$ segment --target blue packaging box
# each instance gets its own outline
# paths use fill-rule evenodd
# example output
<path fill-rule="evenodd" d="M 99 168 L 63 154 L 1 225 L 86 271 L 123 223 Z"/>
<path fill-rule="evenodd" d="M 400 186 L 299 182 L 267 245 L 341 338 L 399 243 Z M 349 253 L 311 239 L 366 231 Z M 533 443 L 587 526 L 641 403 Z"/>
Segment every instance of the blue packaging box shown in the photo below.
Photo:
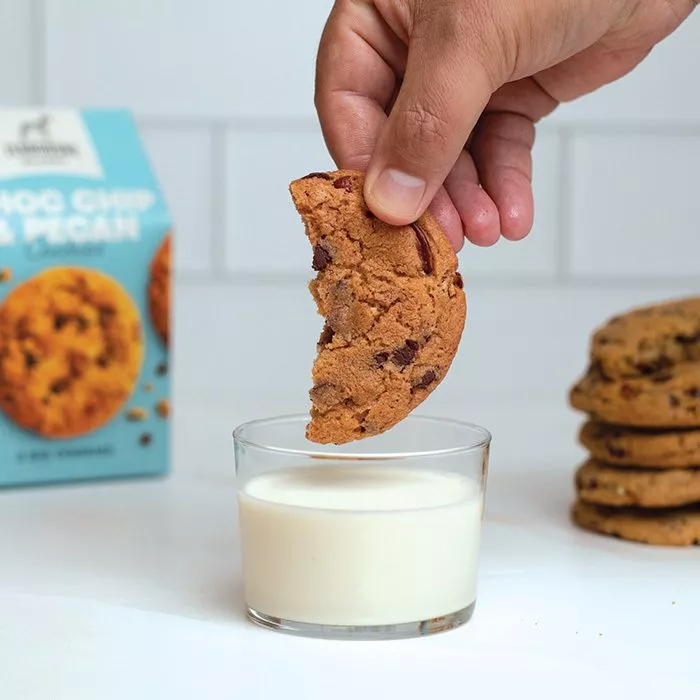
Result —
<path fill-rule="evenodd" d="M 130 113 L 119 110 L 0 110 L 0 486 L 164 474 L 170 469 L 170 418 L 171 218 Z"/>

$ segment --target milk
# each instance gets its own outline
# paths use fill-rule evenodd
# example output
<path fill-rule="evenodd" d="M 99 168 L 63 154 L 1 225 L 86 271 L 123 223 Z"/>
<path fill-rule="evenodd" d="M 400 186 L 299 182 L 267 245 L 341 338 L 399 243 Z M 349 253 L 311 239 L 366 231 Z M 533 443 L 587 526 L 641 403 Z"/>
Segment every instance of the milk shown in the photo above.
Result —
<path fill-rule="evenodd" d="M 245 601 L 250 608 L 271 617 L 311 624 L 354 626 L 387 625 L 423 621 L 461 611 L 475 602 L 482 505 L 480 486 L 473 480 L 453 473 L 388 467 L 362 467 L 328 463 L 321 466 L 290 469 L 266 474 L 250 479 L 239 492 L 239 504 Z"/>

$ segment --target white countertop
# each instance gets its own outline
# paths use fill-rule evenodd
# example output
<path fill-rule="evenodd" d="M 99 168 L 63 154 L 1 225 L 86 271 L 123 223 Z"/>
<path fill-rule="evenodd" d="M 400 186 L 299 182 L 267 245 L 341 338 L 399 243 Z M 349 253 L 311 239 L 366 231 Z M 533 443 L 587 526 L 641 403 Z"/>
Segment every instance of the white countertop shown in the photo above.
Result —
<path fill-rule="evenodd" d="M 489 690 L 488 697 L 506 698 L 537 682 L 542 697 L 583 697 L 619 686 L 638 695 L 700 687 L 695 651 L 700 620 L 700 557 L 697 550 L 655 549 L 577 532 L 567 521 L 572 466 L 578 456 L 569 436 L 577 418 L 562 410 L 559 421 L 549 420 L 551 461 L 538 464 L 532 459 L 544 413 L 485 405 L 482 414 L 495 431 L 477 610 L 468 626 L 431 638 L 393 642 L 329 642 L 289 637 L 257 629 L 244 619 L 241 606 L 234 481 L 228 436 L 230 425 L 243 416 L 226 409 L 226 401 L 190 401 L 178 410 L 175 473 L 168 479 L 8 491 L 0 494 L 0 697 L 9 699 L 214 698 L 274 698 L 285 692 L 304 699 L 372 697 L 422 698 L 440 689 Z M 273 409 L 262 401 L 246 408 L 261 415 Z"/>
<path fill-rule="evenodd" d="M 624 692 L 643 698 L 685 691 L 680 697 L 696 697 L 700 682 L 696 653 L 700 626 L 700 549 L 651 548 L 579 532 L 568 521 L 572 473 L 582 454 L 573 441 L 579 418 L 566 409 L 564 392 L 549 391 L 550 398 L 469 395 L 455 404 L 450 397 L 428 402 L 423 413 L 445 414 L 482 423 L 494 433 L 477 609 L 466 627 L 429 638 L 392 642 L 328 642 L 284 636 L 254 627 L 243 618 L 230 428 L 244 419 L 305 409 L 304 397 L 282 386 L 244 395 L 193 391 L 193 377 L 176 381 L 174 472 L 168 479 L 0 491 L 0 699 L 5 700 L 141 700 L 297 698 L 342 700 L 359 697 L 412 699 L 440 696 L 507 698 L 538 693 L 539 698 L 608 698 Z"/>

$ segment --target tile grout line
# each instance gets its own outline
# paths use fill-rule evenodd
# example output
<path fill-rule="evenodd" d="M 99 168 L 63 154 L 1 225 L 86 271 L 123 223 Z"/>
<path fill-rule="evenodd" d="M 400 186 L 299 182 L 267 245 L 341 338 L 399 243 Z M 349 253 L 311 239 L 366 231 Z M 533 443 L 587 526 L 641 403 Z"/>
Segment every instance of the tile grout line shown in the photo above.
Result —
<path fill-rule="evenodd" d="M 564 282 L 548 276 L 534 277 L 513 277 L 509 279 L 482 275 L 470 277 L 472 287 L 480 289 L 495 289 L 532 291 L 557 289 L 564 290 L 576 289 L 597 292 L 604 290 L 624 290 L 641 288 L 656 289 L 692 288 L 700 290 L 697 278 L 686 276 L 678 278 L 668 277 L 660 277 L 651 279 L 647 277 L 629 277 L 623 279 L 607 276 L 573 275 Z M 178 283 L 190 287 L 213 285 L 235 286 L 240 285 L 277 286 L 298 285 L 305 286 L 309 280 L 308 273 L 290 271 L 286 272 L 261 270 L 255 271 L 235 272 L 223 270 L 213 275 L 206 272 L 179 272 L 177 279 Z"/>
<path fill-rule="evenodd" d="M 226 266 L 226 241 L 228 225 L 226 200 L 227 184 L 226 124 L 218 123 L 210 126 L 209 137 L 210 159 L 210 199 L 209 203 L 211 236 L 210 245 L 210 268 L 212 275 L 215 280 L 225 274 Z"/>
<path fill-rule="evenodd" d="M 571 260 L 572 238 L 573 234 L 571 216 L 573 195 L 572 184 L 572 131 L 565 127 L 561 127 L 558 134 L 559 143 L 558 164 L 557 209 L 556 219 L 558 228 L 556 242 L 556 281 L 561 284 L 565 284 L 571 279 Z"/>
<path fill-rule="evenodd" d="M 298 133 L 314 133 L 320 130 L 318 122 L 314 117 L 238 117 L 218 118 L 178 116 L 171 116 L 167 117 L 144 114 L 138 116 L 139 122 L 151 128 L 167 129 L 198 128 L 206 128 L 221 127 L 247 133 L 289 132 Z"/>
<path fill-rule="evenodd" d="M 288 132 L 301 133 L 313 133 L 320 129 L 317 119 L 313 116 L 238 116 L 222 117 L 166 116 L 154 114 L 138 114 L 139 121 L 148 127 L 161 129 L 204 128 L 219 126 L 246 133 Z M 573 120 L 569 122 L 548 122 L 544 120 L 537 125 L 542 132 L 552 134 L 565 132 L 596 136 L 642 135 L 679 137 L 677 138 L 700 137 L 700 120 L 692 120 L 683 122 L 659 121 L 644 123 L 631 120 L 616 122 L 590 122 Z M 32 0 L 39 3 L 43 0 Z"/>
<path fill-rule="evenodd" d="M 46 104 L 46 7 L 45 0 L 30 0 L 29 21 L 30 40 L 29 45 L 31 93 L 31 101 L 36 107 Z"/>

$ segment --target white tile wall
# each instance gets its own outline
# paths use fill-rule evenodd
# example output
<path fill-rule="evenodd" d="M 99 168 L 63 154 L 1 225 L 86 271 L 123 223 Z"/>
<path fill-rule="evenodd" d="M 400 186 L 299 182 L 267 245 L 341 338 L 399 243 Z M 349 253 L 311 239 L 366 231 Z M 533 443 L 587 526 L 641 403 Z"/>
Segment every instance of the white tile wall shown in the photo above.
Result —
<path fill-rule="evenodd" d="M 0 107 L 29 103 L 33 101 L 31 74 L 32 62 L 32 43 L 30 39 L 32 28 L 32 8 L 28 0 L 3 0 L 0 4 Z"/>
<path fill-rule="evenodd" d="M 157 128 L 146 126 L 141 129 L 142 136 L 159 179 L 165 191 L 169 207 L 176 225 L 176 268 L 182 272 L 207 272 L 212 266 L 212 234 L 219 222 L 212 221 L 212 136 L 206 129 L 190 128 Z"/>
<path fill-rule="evenodd" d="M 179 235 L 178 264 L 184 276 L 228 278 L 240 273 L 308 273 L 307 245 L 287 192 L 287 181 L 305 172 L 331 166 L 317 129 L 312 100 L 315 52 L 332 0 L 307 0 L 303 2 L 204 0 L 0 0 L 0 104 L 35 103 L 125 106 L 133 108 L 144 126 L 144 135 L 174 214 Z M 486 250 L 467 247 L 461 262 L 473 276 L 514 284 L 540 280 L 550 283 L 613 279 L 619 284 L 641 278 L 668 279 L 696 272 L 698 212 L 695 169 L 700 133 L 700 14 L 696 13 L 681 30 L 660 45 L 633 75 L 564 109 L 542 128 L 535 155 L 536 227 L 524 243 L 503 243 Z"/>
<path fill-rule="evenodd" d="M 258 117 L 311 116 L 313 111 L 312 94 L 315 50 L 332 0 L 306 0 L 302 2 L 205 0 L 113 0 L 93 2 L 82 0 L 51 0 L 47 3 L 46 44 L 47 74 L 47 97 L 50 102 L 102 105 L 125 104 L 144 114 L 203 118 L 241 116 Z"/>
<path fill-rule="evenodd" d="M 556 116 L 557 121 L 597 122 L 621 124 L 632 123 L 666 122 L 695 124 L 700 122 L 700 91 L 697 71 L 700 66 L 700 13 L 696 13 L 672 35 L 656 47 L 640 66 L 627 76 L 617 82 L 562 108 Z"/>
<path fill-rule="evenodd" d="M 696 135 L 671 134 L 665 135 L 654 134 L 582 135 L 574 138 L 572 146 L 573 164 L 572 186 L 573 200 L 570 215 L 572 241 L 570 264 L 572 273 L 594 276 L 627 277 L 657 277 L 698 276 L 700 267 L 700 129 Z"/>
<path fill-rule="evenodd" d="M 425 411 L 449 414 L 452 407 L 461 405 L 478 421 L 481 401 L 519 403 L 526 412 L 540 400 L 552 400 L 557 407 L 565 409 L 567 390 L 586 368 L 590 331 L 621 310 L 654 301 L 700 292 L 700 279 L 690 283 L 650 287 L 632 283 L 621 289 L 569 288 L 553 293 L 551 289 L 501 289 L 467 283 L 469 309 L 466 328 L 449 376 L 425 405 Z M 263 393 L 279 402 L 276 411 L 304 409 L 310 381 L 310 370 L 322 322 L 304 285 L 294 282 L 253 285 L 248 284 L 192 285 L 179 298 L 175 339 L 181 351 L 177 362 L 191 370 L 180 378 L 177 389 L 187 395 L 226 395 L 233 406 L 239 397 L 249 399 Z M 226 323 L 221 323 L 221 308 L 226 310 Z M 524 413 L 524 424 L 531 425 Z M 534 447 L 519 445 L 524 450 Z"/>
<path fill-rule="evenodd" d="M 227 144 L 227 199 L 228 205 L 226 262 L 229 270 L 235 271 L 258 272 L 262 271 L 309 272 L 311 255 L 300 219 L 292 204 L 288 189 L 289 181 L 315 170 L 324 170 L 334 166 L 326 151 L 320 131 L 316 129 L 308 132 L 275 132 L 253 133 L 230 132 Z"/>
<path fill-rule="evenodd" d="M 556 276 L 558 270 L 560 238 L 561 179 L 560 175 L 562 151 L 561 147 L 562 139 L 557 131 L 547 131 L 545 127 L 539 127 L 533 154 L 533 185 L 536 207 L 534 228 L 525 240 L 513 243 L 502 238 L 494 247 L 484 248 L 466 245 L 460 256 L 460 263 L 464 268 L 466 274 L 506 276 L 534 278 L 540 277 L 551 278 Z"/>

